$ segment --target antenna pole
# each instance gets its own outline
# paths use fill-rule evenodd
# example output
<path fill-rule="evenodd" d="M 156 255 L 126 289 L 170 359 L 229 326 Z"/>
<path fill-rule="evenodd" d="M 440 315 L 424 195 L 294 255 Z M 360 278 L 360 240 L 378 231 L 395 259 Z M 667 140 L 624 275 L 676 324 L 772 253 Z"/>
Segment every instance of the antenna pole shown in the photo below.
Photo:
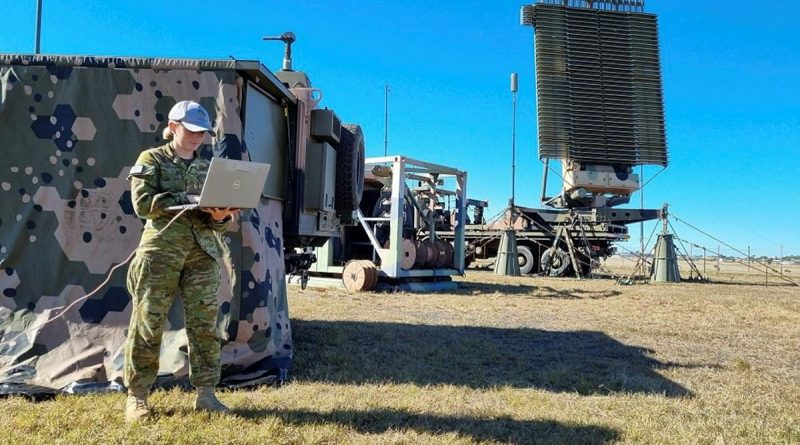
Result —
<path fill-rule="evenodd" d="M 512 95 L 512 170 L 512 181 L 510 205 L 513 211 L 515 204 L 515 172 L 516 164 L 515 166 L 516 154 L 516 111 L 517 103 L 518 81 L 518 77 L 517 73 L 511 73 L 511 85 L 510 87 Z"/>
<path fill-rule="evenodd" d="M 42 9 L 42 0 L 37 0 L 36 18 L 35 35 L 35 54 L 40 54 L 41 27 Z"/>
<path fill-rule="evenodd" d="M 384 100 L 385 117 L 384 128 L 384 156 L 388 156 L 388 125 L 389 121 L 388 106 L 388 97 L 390 89 L 388 83 L 386 83 L 384 91 L 385 95 Z"/>
<path fill-rule="evenodd" d="M 291 32 L 285 32 L 279 36 L 266 36 L 261 39 L 264 40 L 273 40 L 280 41 L 284 42 L 285 46 L 285 51 L 283 60 L 282 71 L 292 71 L 292 52 L 291 45 L 295 42 L 296 38 L 295 34 Z"/>
<path fill-rule="evenodd" d="M 645 250 L 644 239 L 644 221 L 640 221 L 640 245 L 641 259 L 643 263 L 645 256 L 644 248 Z M 644 186 L 640 190 L 640 209 L 644 209 Z M 643 185 L 644 183 L 644 174 L 643 165 L 640 165 L 640 180 Z"/>

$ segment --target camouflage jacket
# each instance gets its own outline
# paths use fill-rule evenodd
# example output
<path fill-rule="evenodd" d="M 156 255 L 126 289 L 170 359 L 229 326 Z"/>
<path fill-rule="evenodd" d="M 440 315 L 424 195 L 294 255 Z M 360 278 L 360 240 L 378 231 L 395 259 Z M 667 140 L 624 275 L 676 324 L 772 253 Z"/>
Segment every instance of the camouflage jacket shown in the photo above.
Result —
<path fill-rule="evenodd" d="M 184 251 L 189 248 L 196 242 L 211 256 L 218 259 L 221 255 L 219 234 L 225 231 L 228 221 L 217 222 L 207 213 L 200 210 L 188 210 L 163 233 L 158 234 L 178 212 L 165 210 L 168 206 L 188 204 L 188 194 L 200 194 L 210 162 L 198 156 L 187 165 L 175 152 L 170 143 L 143 151 L 130 171 L 132 202 L 136 213 L 139 217 L 147 219 L 138 250 L 144 254 L 148 251 L 178 249 Z"/>

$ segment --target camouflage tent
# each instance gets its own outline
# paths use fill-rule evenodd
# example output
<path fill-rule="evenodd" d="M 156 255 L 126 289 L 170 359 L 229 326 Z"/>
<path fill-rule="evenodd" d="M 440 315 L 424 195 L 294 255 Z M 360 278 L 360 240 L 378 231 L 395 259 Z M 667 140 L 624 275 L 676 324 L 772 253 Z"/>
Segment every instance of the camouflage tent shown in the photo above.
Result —
<path fill-rule="evenodd" d="M 72 390 L 90 387 L 109 387 L 121 382 L 124 345 L 131 308 L 130 299 L 124 285 L 127 266 L 120 268 L 97 294 L 72 306 L 61 317 L 50 320 L 103 282 L 113 266 L 123 262 L 137 245 L 144 224 L 133 212 L 126 175 L 141 149 L 159 144 L 169 109 L 179 100 L 193 99 L 210 111 L 218 137 L 208 139 L 202 155 L 251 159 L 245 143 L 242 106 L 249 81 L 272 74 L 256 62 L 189 60 L 0 55 L 0 197 L 0 385 L 29 385 Z M 287 307 L 282 232 L 283 201 L 264 197 L 257 209 L 241 212 L 239 222 L 224 236 L 231 252 L 218 299 L 220 304 L 219 329 L 224 339 L 222 353 L 223 383 L 263 382 L 286 374 L 293 354 Z M 184 382 L 188 373 L 187 345 L 179 299 L 175 299 L 162 346 L 159 382 L 165 385 Z"/>

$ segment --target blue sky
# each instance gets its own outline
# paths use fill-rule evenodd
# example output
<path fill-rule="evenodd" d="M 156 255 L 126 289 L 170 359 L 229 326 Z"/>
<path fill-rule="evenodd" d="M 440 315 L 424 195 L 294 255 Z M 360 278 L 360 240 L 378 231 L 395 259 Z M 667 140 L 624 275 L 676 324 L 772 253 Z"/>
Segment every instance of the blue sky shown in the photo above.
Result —
<path fill-rule="evenodd" d="M 309 72 L 314 86 L 324 91 L 323 105 L 333 108 L 347 122 L 361 123 L 366 135 L 368 156 L 382 155 L 384 143 L 384 84 L 390 84 L 389 153 L 401 154 L 468 170 L 470 197 L 490 200 L 490 215 L 502 210 L 510 194 L 511 122 L 510 72 L 519 72 L 517 123 L 517 203 L 536 207 L 543 169 L 536 153 L 536 125 L 532 29 L 518 24 L 521 1 L 375 1 L 371 2 L 273 1 L 156 1 L 44 0 L 42 53 L 65 54 L 256 59 L 276 71 L 280 66 L 283 48 L 279 43 L 261 41 L 262 36 L 290 30 L 299 36 L 294 48 L 294 68 Z M 796 162 L 800 155 L 800 2 L 781 0 L 764 4 L 732 0 L 725 2 L 685 2 L 647 0 L 646 11 L 658 14 L 670 166 L 647 185 L 644 194 L 645 207 L 656 208 L 666 201 L 678 217 L 745 251 L 749 245 L 755 255 L 778 255 L 782 244 L 784 255 L 800 254 L 800 169 Z M 34 44 L 35 0 L 4 0 L 4 29 L 0 36 L 0 53 L 32 53 Z M 718 243 L 674 221 L 679 236 L 715 250 Z M 659 172 L 660 167 L 645 167 L 645 182 Z M 636 241 L 625 246 L 635 250 L 639 237 L 637 224 L 630 232 Z M 645 226 L 645 238 L 654 225 Z M 722 254 L 734 253 L 723 246 Z M 631 202 L 639 204 L 638 193 Z"/>

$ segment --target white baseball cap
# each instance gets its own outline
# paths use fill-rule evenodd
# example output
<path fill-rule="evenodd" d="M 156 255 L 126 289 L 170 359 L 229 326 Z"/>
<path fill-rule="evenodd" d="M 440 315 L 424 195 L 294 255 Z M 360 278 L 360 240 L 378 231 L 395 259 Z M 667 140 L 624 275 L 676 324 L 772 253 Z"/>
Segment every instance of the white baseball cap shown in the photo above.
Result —
<path fill-rule="evenodd" d="M 179 122 L 189 130 L 195 132 L 204 131 L 208 132 L 211 136 L 217 136 L 213 130 L 208 112 L 199 104 L 193 101 L 185 100 L 177 103 L 173 106 L 168 115 L 169 120 Z"/>

